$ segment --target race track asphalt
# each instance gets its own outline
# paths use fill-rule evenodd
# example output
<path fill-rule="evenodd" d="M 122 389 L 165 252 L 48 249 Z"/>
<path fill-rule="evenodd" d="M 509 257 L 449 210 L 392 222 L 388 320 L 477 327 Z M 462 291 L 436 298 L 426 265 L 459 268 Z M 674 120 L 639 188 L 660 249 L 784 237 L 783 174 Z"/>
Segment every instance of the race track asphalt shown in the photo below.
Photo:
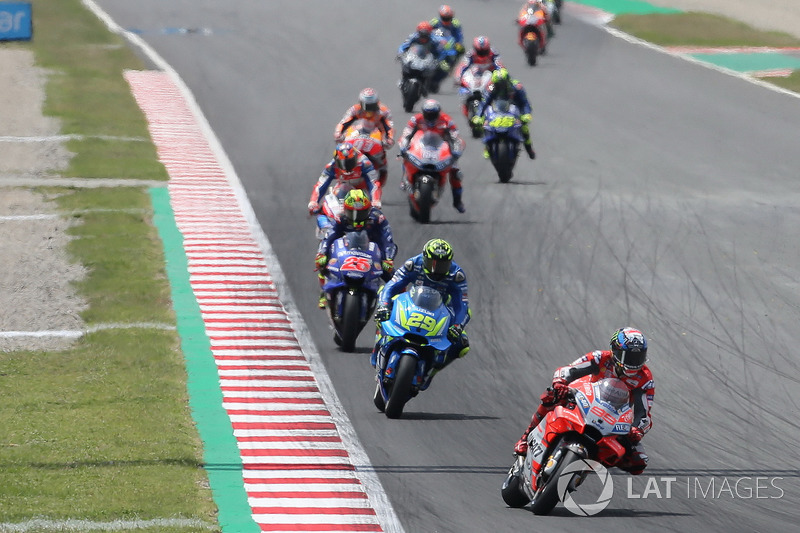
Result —
<path fill-rule="evenodd" d="M 567 12 L 548 53 L 535 68 L 525 66 L 512 25 L 518 2 L 466 0 L 454 6 L 469 38 L 488 34 L 511 73 L 525 84 L 534 107 L 533 138 L 538 160 L 520 159 L 513 182 L 500 185 L 478 142 L 470 138 L 463 160 L 467 214 L 459 215 L 445 200 L 429 226 L 412 222 L 399 189 L 399 165 L 392 157 L 385 207 L 403 258 L 414 254 L 433 235 L 450 240 L 469 279 L 473 319 L 468 329 L 474 351 L 436 377 L 431 388 L 410 403 L 402 420 L 388 420 L 372 407 L 373 375 L 367 359 L 373 336 L 362 332 L 355 355 L 336 351 L 325 315 L 316 308 L 317 286 L 312 264 L 317 240 L 305 209 L 312 186 L 331 153 L 333 127 L 364 86 L 376 87 L 400 130 L 408 117 L 401 107 L 395 49 L 416 23 L 435 14 L 434 2 L 325 1 L 99 0 L 99 4 L 123 27 L 136 31 L 174 67 L 189 86 L 232 161 L 258 217 L 286 273 L 290 291 L 315 340 L 339 396 L 407 532 L 578 531 L 599 527 L 615 531 L 758 531 L 795 529 L 798 504 L 798 375 L 800 254 L 795 240 L 800 214 L 799 99 L 623 41 Z M 629 479 L 615 471 L 615 495 L 609 507 L 595 517 L 581 520 L 562 508 L 543 518 L 504 506 L 499 493 L 511 452 L 554 368 L 606 343 L 613 329 L 635 325 L 647 334 L 656 386 L 653 429 L 643 441 L 650 456 L 649 478 Z M 443 105 L 465 129 L 455 90 L 445 85 L 440 96 Z"/>

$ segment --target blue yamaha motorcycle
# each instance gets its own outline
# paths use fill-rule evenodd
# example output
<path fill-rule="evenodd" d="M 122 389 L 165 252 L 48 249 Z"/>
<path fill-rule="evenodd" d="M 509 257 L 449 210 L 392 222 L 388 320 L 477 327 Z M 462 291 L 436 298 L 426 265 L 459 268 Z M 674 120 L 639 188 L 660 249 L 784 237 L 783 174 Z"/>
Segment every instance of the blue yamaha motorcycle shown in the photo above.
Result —
<path fill-rule="evenodd" d="M 494 100 L 486 110 L 484 126 L 484 134 L 483 141 L 489 153 L 490 160 L 498 175 L 500 182 L 507 183 L 513 175 L 513 171 L 521 146 L 525 142 L 522 134 L 522 124 L 518 108 L 505 99 Z"/>
<path fill-rule="evenodd" d="M 400 417 L 407 402 L 429 386 L 432 376 L 429 371 L 443 364 L 451 344 L 446 335 L 453 318 L 451 311 L 444 305 L 441 294 L 434 289 L 424 286 L 415 286 L 395 298 L 390 318 L 380 323 L 376 372 L 377 384 L 373 399 L 375 406 L 389 418 L 395 419 Z"/>
<path fill-rule="evenodd" d="M 378 291 L 382 284 L 382 255 L 379 247 L 375 242 L 370 242 L 366 230 L 349 232 L 335 240 L 331 248 L 330 258 L 326 267 L 327 281 L 322 288 L 326 295 L 328 313 L 334 329 L 334 340 L 344 351 L 353 352 L 358 335 L 371 318 L 375 309 Z"/>

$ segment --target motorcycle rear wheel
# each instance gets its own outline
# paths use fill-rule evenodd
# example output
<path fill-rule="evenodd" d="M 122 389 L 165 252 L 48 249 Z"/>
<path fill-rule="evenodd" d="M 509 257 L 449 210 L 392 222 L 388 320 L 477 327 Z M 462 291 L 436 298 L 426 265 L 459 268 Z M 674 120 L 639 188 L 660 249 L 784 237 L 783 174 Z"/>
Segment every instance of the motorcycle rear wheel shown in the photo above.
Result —
<path fill-rule="evenodd" d="M 533 66 L 537 65 L 537 58 L 539 50 L 539 45 L 538 40 L 534 41 L 525 41 L 525 53 L 528 65 Z"/>
<path fill-rule="evenodd" d="M 521 485 L 522 481 L 520 477 L 510 472 L 501 489 L 501 494 L 504 501 L 509 507 L 516 508 L 521 508 L 528 504 L 531 501 L 523 491 Z"/>
<path fill-rule="evenodd" d="M 537 495 L 532 502 L 531 509 L 535 515 L 545 515 L 551 512 L 560 500 L 558 490 L 558 481 L 564 470 L 572 463 L 581 458 L 571 450 L 564 449 L 559 464 L 547 480 L 541 491 L 537 491 Z"/>
<path fill-rule="evenodd" d="M 405 405 L 411 396 L 411 387 L 416 371 L 417 359 L 411 355 L 403 355 L 397 365 L 395 376 L 391 391 L 385 406 L 385 413 L 388 419 L 396 419 L 401 417 Z"/>

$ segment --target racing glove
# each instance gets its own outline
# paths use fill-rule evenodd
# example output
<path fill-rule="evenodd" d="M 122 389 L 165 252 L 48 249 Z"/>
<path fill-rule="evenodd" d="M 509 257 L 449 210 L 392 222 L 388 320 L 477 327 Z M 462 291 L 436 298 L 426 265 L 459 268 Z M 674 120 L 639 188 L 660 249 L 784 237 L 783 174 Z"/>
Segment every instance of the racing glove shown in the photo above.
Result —
<path fill-rule="evenodd" d="M 389 274 L 391 274 L 394 272 L 393 259 L 391 259 L 387 258 L 382 261 L 382 267 L 383 271 Z"/>
<path fill-rule="evenodd" d="M 307 209 L 308 207 L 309 214 L 318 214 L 320 211 L 320 206 L 317 202 L 311 201 L 308 204 Z"/>
<path fill-rule="evenodd" d="M 639 443 L 644 435 L 644 433 L 641 429 L 637 427 L 633 427 L 629 433 L 628 438 L 630 442 L 634 446 Z"/>
<path fill-rule="evenodd" d="M 472 124 L 476 126 L 482 126 L 485 119 L 481 116 L 477 116 L 476 114 L 471 120 Z"/>
<path fill-rule="evenodd" d="M 532 115 L 528 113 L 527 113 L 520 116 L 520 119 L 523 124 L 525 124 L 529 123 L 532 119 Z"/>
<path fill-rule="evenodd" d="M 382 322 L 389 319 L 391 312 L 391 305 L 387 304 L 379 304 L 375 312 L 375 318 L 376 322 Z"/>
<path fill-rule="evenodd" d="M 327 264 L 328 258 L 326 254 L 320 252 L 316 255 L 315 260 L 315 264 L 316 266 L 315 271 L 319 270 L 323 270 Z"/>
<path fill-rule="evenodd" d="M 455 48 L 455 49 L 458 54 L 462 54 L 465 52 L 465 48 L 463 44 L 459 43 L 456 43 Z"/>
<path fill-rule="evenodd" d="M 455 342 L 460 339 L 463 333 L 463 328 L 460 324 L 456 324 L 449 327 L 447 334 L 447 338 L 452 342 Z"/>

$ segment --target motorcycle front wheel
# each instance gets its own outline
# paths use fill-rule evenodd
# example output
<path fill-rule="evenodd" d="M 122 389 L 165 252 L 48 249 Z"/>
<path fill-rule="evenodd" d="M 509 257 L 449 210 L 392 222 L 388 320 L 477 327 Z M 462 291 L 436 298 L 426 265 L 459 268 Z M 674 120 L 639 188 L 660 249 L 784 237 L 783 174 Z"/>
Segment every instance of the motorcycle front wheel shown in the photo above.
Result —
<path fill-rule="evenodd" d="M 422 177 L 418 177 L 419 182 L 418 195 L 416 199 L 416 203 L 418 207 L 417 216 L 417 220 L 421 223 L 430 223 L 431 210 L 434 203 L 434 190 L 436 186 L 435 180 L 428 176 L 427 179 L 422 179 Z"/>
<path fill-rule="evenodd" d="M 403 87 L 402 91 L 404 112 L 411 113 L 414 105 L 420 97 L 421 90 L 420 85 L 420 81 L 414 78 L 410 78 L 402 82 L 402 88 Z"/>
<path fill-rule="evenodd" d="M 385 413 L 387 418 L 396 419 L 401 417 L 405 405 L 411 396 L 411 387 L 416 372 L 417 360 L 413 355 L 403 355 L 397 365 L 395 375 L 389 396 L 385 406 Z"/>
<path fill-rule="evenodd" d="M 360 332 L 361 313 L 360 306 L 361 299 L 359 294 L 349 291 L 343 294 L 342 310 L 342 314 L 340 322 L 340 337 L 342 341 L 341 347 L 344 352 L 352 352 L 355 348 L 356 340 Z"/>
<path fill-rule="evenodd" d="M 560 500 L 558 490 L 558 481 L 567 466 L 581 458 L 571 450 L 564 449 L 559 463 L 545 483 L 537 493 L 532 502 L 531 509 L 535 515 L 545 515 L 551 512 Z"/>
<path fill-rule="evenodd" d="M 513 175 L 514 159 L 514 152 L 510 143 L 507 140 L 503 139 L 496 143 L 492 151 L 492 162 L 497 172 L 500 182 L 507 183 Z"/>

